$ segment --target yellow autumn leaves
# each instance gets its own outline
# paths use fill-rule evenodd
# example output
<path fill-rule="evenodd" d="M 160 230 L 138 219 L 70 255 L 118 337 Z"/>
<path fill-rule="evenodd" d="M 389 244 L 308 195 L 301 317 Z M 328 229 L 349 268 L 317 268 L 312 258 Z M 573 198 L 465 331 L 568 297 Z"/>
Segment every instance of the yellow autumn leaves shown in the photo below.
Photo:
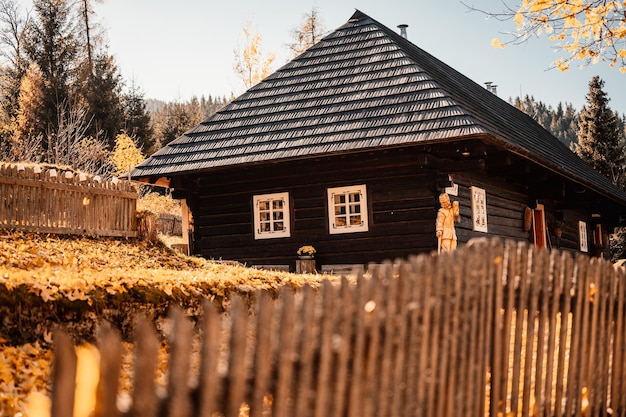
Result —
<path fill-rule="evenodd" d="M 85 322 L 111 296 L 128 294 L 128 299 L 147 300 L 187 300 L 226 295 L 231 292 L 247 292 L 259 289 L 276 290 L 281 286 L 300 287 L 306 284 L 316 285 L 327 276 L 290 274 L 282 272 L 256 270 L 239 265 L 184 256 L 173 252 L 163 245 L 154 245 L 138 240 L 80 237 L 61 237 L 0 231 L 0 295 L 5 308 L 17 308 L 26 292 L 41 298 L 41 309 L 45 310 L 45 302 L 60 301 L 83 301 Z M 4 327 L 0 327 L 0 416 L 46 416 L 45 410 L 49 409 L 48 391 L 52 366 L 51 338 L 50 329 L 33 333 L 43 334 L 42 340 L 30 343 L 13 343 L 7 333 L 3 334 Z M 130 389 L 132 368 L 132 345 L 124 342 L 125 350 L 121 386 L 122 391 Z M 77 349 L 78 358 L 83 357 L 92 369 L 96 360 L 92 347 L 86 346 Z M 166 361 L 160 359 L 160 376 L 166 372 Z M 165 356 L 165 347 L 161 348 L 160 356 Z M 38 309 L 31 306 L 30 313 Z M 30 329 L 21 329 L 28 334 Z M 37 302 L 30 298 L 28 303 Z"/>
<path fill-rule="evenodd" d="M 26 409 L 27 396 L 33 393 L 34 401 L 44 400 L 40 397 L 45 397 L 50 376 L 52 363 L 52 351 L 43 347 L 38 342 L 15 346 L 5 345 L 6 341 L 0 343 L 0 391 L 0 415 L 7 416 L 14 416 L 18 411 Z M 27 413 L 27 417 L 35 414 Z"/>
<path fill-rule="evenodd" d="M 556 43 L 557 47 L 568 53 L 568 57 L 559 59 L 554 63 L 556 67 L 563 71 L 569 70 L 571 61 L 581 61 L 585 64 L 596 63 L 601 60 L 606 61 L 612 66 L 618 66 L 621 72 L 626 72 L 626 0 L 613 1 L 599 0 L 523 0 L 522 4 L 512 18 L 517 26 L 517 38 L 523 40 L 533 36 L 540 36 L 543 32 L 547 33 L 550 40 Z M 505 45 L 496 38 L 492 42 L 492 47 L 501 48 Z"/>
<path fill-rule="evenodd" d="M 0 286 L 10 291 L 22 287 L 42 298 L 44 302 L 62 298 L 72 301 L 83 300 L 90 303 L 93 296 L 103 292 L 113 295 L 127 292 L 131 289 L 149 291 L 161 291 L 169 296 L 175 295 L 182 297 L 193 295 L 200 296 L 210 287 L 212 294 L 222 296 L 227 292 L 241 286 L 258 289 L 276 289 L 284 284 L 299 287 L 319 279 L 315 276 L 304 276 L 275 271 L 265 271 L 180 255 L 161 245 L 154 245 L 138 240 L 119 240 L 107 238 L 71 237 L 62 238 L 53 236 L 29 235 L 16 233 L 0 239 Z"/>

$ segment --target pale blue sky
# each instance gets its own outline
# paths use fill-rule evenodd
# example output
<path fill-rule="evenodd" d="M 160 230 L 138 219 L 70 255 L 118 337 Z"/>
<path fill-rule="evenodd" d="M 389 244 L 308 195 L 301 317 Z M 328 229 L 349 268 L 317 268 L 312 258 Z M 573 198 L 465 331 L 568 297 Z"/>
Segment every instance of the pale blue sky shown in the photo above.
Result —
<path fill-rule="evenodd" d="M 285 44 L 291 42 L 291 30 L 298 26 L 305 13 L 317 7 L 327 30 L 333 30 L 345 23 L 357 8 L 392 29 L 401 23 L 408 24 L 408 38 L 412 42 L 480 84 L 488 80 L 498 85 L 498 95 L 504 99 L 527 94 L 554 106 L 560 101 L 573 103 L 578 110 L 584 103 L 589 81 L 596 74 L 606 81 L 605 90 L 611 99 L 610 105 L 615 110 L 626 113 L 626 74 L 601 63 L 583 70 L 575 68 L 566 73 L 548 69 L 552 61 L 559 57 L 547 40 L 530 40 L 527 44 L 497 49 L 491 47 L 492 38 L 508 39 L 503 33 L 514 29 L 513 22 L 501 22 L 470 11 L 459 0 L 289 0 L 175 0 L 106 0 L 101 4 L 96 4 L 96 12 L 107 32 L 110 48 L 125 79 L 134 79 L 148 98 L 167 100 L 186 100 L 195 95 L 231 96 L 241 94 L 244 90 L 233 69 L 234 58 L 233 50 L 244 41 L 241 30 L 248 19 L 263 38 L 263 50 L 276 53 L 276 69 L 291 57 Z M 467 4 L 495 11 L 502 9 L 501 0 L 466 0 Z M 507 0 L 512 6 L 519 0 Z"/>

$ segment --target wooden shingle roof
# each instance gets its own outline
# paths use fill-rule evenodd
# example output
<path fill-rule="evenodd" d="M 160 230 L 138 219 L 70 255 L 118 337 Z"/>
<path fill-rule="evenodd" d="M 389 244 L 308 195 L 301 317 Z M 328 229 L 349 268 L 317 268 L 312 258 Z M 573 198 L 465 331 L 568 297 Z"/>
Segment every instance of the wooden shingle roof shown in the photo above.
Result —
<path fill-rule="evenodd" d="M 419 48 L 403 37 L 361 12 L 357 11 L 346 23 L 203 122 L 155 153 L 132 171 L 131 175 L 136 178 L 161 177 L 208 170 L 219 167 L 271 161 L 412 144 L 459 140 L 480 135 L 490 138 L 497 145 L 595 190 L 625 205 L 626 195 L 619 190 L 528 116 L 484 88 Z"/>

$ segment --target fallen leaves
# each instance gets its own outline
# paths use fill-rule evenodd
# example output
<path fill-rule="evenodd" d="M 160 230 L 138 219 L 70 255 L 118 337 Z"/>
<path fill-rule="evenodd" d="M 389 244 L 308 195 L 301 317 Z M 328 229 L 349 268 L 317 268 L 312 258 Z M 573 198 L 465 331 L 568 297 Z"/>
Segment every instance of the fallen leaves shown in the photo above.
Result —
<path fill-rule="evenodd" d="M 51 331 L 55 320 L 74 332 L 88 334 L 101 316 L 109 311 L 108 319 L 121 326 L 131 322 L 127 312 L 153 305 L 163 308 L 166 303 L 187 303 L 191 300 L 226 298 L 233 293 L 247 294 L 258 289 L 276 291 L 284 286 L 299 288 L 306 284 L 318 285 L 321 280 L 330 277 L 319 275 L 299 275 L 275 271 L 266 271 L 247 268 L 241 265 L 184 256 L 171 250 L 162 244 L 150 244 L 141 240 L 82 237 L 65 237 L 18 233 L 4 234 L 0 239 L 0 313 L 3 317 L 0 327 L 0 392 L 0 416 L 44 416 L 39 412 L 50 408 L 46 403 L 52 366 Z M 125 342 L 124 365 L 120 382 L 122 389 L 131 385 L 132 359 L 132 344 Z M 158 374 L 163 381 L 166 370 L 166 346 L 161 346 Z M 21 338 L 32 338 L 37 340 L 30 343 L 17 342 L 11 338 L 16 334 Z"/>

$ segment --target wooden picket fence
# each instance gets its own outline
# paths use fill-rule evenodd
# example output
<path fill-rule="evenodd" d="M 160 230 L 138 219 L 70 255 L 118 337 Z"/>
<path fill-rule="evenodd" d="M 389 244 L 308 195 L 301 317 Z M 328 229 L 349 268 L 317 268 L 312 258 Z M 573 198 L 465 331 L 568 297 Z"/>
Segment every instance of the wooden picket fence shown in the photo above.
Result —
<path fill-rule="evenodd" d="M 13 164 L 0 164 L 0 228 L 41 233 L 70 234 L 87 234 L 103 236 L 136 237 L 136 211 L 137 193 L 133 185 L 126 181 L 113 180 L 105 181 L 96 176 L 76 173 L 56 168 Z"/>
<path fill-rule="evenodd" d="M 228 311 L 221 315 L 209 303 L 196 330 L 181 309 L 172 309 L 173 330 L 170 336 L 169 371 L 165 399 L 156 395 L 155 373 L 158 339 L 151 323 L 141 319 L 136 331 L 134 388 L 130 409 L 122 413 L 115 407 L 120 363 L 120 339 L 116 331 L 109 331 L 100 338 L 102 357 L 96 416 L 250 416 L 297 417 L 514 416 L 626 416 L 626 336 L 625 321 L 626 285 L 623 269 L 614 269 L 610 263 L 510 242 L 495 241 L 473 242 L 451 254 L 418 256 L 405 262 L 377 266 L 371 277 L 343 278 L 340 284 L 325 282 L 320 289 L 282 290 L 275 300 L 265 293 L 257 293 L 252 306 L 235 296 Z M 74 349 L 69 339 L 60 332 L 55 341 L 56 358 L 52 417 L 72 416 Z M 192 340 L 196 332 L 201 341 L 201 349 L 192 350 Z M 190 366 L 192 355 L 198 354 L 200 366 Z"/>

